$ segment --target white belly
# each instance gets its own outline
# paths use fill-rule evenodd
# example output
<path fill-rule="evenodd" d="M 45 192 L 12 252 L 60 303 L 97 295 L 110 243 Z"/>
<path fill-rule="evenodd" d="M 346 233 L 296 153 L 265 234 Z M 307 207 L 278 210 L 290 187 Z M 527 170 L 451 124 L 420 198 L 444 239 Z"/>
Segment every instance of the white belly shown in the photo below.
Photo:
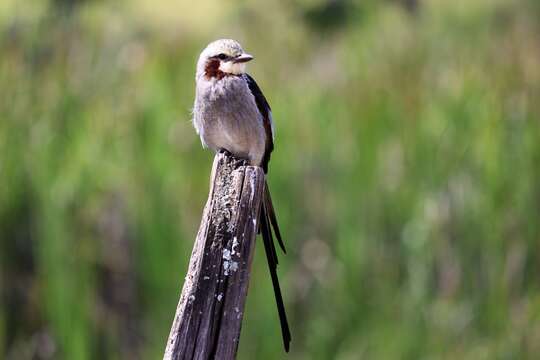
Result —
<path fill-rule="evenodd" d="M 248 159 L 253 165 L 260 165 L 265 149 L 265 136 L 263 127 L 257 125 L 258 120 L 235 119 L 228 118 L 224 119 L 215 119 L 210 122 L 206 121 L 203 127 L 204 131 L 200 132 L 201 139 L 207 146 L 216 151 L 223 149 L 228 151 L 237 157 Z"/>
<path fill-rule="evenodd" d="M 260 165 L 265 152 L 266 134 L 264 129 L 262 117 L 256 105 L 253 96 L 244 80 L 238 77 L 232 77 L 213 82 L 198 84 L 197 93 L 194 110 L 194 125 L 204 144 L 215 151 L 226 150 L 238 157 L 248 159 L 252 165 Z"/>

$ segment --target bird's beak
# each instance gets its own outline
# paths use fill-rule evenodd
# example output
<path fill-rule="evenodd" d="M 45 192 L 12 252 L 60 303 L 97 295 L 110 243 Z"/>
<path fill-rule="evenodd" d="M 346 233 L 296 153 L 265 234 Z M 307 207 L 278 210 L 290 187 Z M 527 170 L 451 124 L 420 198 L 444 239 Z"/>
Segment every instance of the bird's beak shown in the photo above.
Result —
<path fill-rule="evenodd" d="M 243 63 L 251 61 L 254 57 L 251 55 L 244 53 L 236 57 L 233 61 L 235 63 Z"/>

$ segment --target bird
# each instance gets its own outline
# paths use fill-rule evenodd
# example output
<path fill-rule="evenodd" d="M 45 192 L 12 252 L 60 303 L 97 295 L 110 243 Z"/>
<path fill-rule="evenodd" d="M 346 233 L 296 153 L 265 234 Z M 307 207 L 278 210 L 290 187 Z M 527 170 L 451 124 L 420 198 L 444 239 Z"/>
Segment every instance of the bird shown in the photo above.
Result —
<path fill-rule="evenodd" d="M 277 306 L 285 352 L 289 351 L 291 336 L 277 273 L 278 258 L 273 239 L 273 232 L 282 250 L 286 253 L 266 179 L 271 155 L 274 148 L 274 127 L 270 105 L 256 82 L 246 71 L 246 64 L 255 57 L 245 52 L 239 42 L 231 39 L 220 39 L 210 43 L 201 53 L 198 59 L 196 69 L 196 90 L 193 111 L 193 122 L 195 129 L 201 140 L 203 147 L 212 149 L 216 152 L 227 152 L 238 158 L 245 159 L 251 165 L 261 167 L 266 175 L 258 229 L 262 236 L 268 265 Z"/>

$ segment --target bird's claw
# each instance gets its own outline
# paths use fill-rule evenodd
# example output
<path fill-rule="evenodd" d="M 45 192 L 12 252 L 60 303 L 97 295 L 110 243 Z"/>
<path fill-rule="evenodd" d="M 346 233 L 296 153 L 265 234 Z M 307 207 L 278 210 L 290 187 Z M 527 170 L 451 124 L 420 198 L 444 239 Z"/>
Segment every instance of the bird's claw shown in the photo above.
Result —
<path fill-rule="evenodd" d="M 223 154 L 230 157 L 234 157 L 232 153 L 225 149 L 221 148 L 222 149 L 219 149 L 218 153 Z"/>
<path fill-rule="evenodd" d="M 222 148 L 218 150 L 218 153 L 221 154 L 225 155 L 226 157 L 230 157 L 234 159 L 235 161 L 240 162 L 241 167 L 242 166 L 246 166 L 249 165 L 249 161 L 248 160 L 244 158 L 240 158 L 236 156 L 229 151 L 225 149 Z"/>

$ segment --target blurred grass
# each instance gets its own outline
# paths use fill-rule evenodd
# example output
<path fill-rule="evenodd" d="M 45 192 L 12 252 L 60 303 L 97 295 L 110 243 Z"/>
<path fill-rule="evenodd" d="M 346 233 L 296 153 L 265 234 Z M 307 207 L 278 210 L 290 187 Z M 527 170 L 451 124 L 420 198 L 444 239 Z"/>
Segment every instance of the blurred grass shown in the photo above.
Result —
<path fill-rule="evenodd" d="M 200 49 L 216 37 L 236 37 L 257 59 L 249 68 L 271 102 L 277 127 L 276 150 L 272 158 L 270 184 L 290 252 L 281 262 L 280 273 L 291 319 L 293 335 L 292 359 L 533 359 L 540 351 L 540 128 L 540 8 L 535 0 L 423 1 L 410 8 L 397 1 L 375 2 L 322 1 L 213 3 L 193 5 L 164 2 L 151 9 L 146 1 L 112 3 L 103 0 L 83 2 L 66 11 L 61 1 L 3 4 L 0 25 L 0 353 L 5 359 L 152 359 L 161 357 L 207 193 L 212 154 L 202 149 L 189 121 L 194 89 L 194 65 Z M 283 358 L 276 312 L 261 248 L 257 249 L 238 358 Z"/>

